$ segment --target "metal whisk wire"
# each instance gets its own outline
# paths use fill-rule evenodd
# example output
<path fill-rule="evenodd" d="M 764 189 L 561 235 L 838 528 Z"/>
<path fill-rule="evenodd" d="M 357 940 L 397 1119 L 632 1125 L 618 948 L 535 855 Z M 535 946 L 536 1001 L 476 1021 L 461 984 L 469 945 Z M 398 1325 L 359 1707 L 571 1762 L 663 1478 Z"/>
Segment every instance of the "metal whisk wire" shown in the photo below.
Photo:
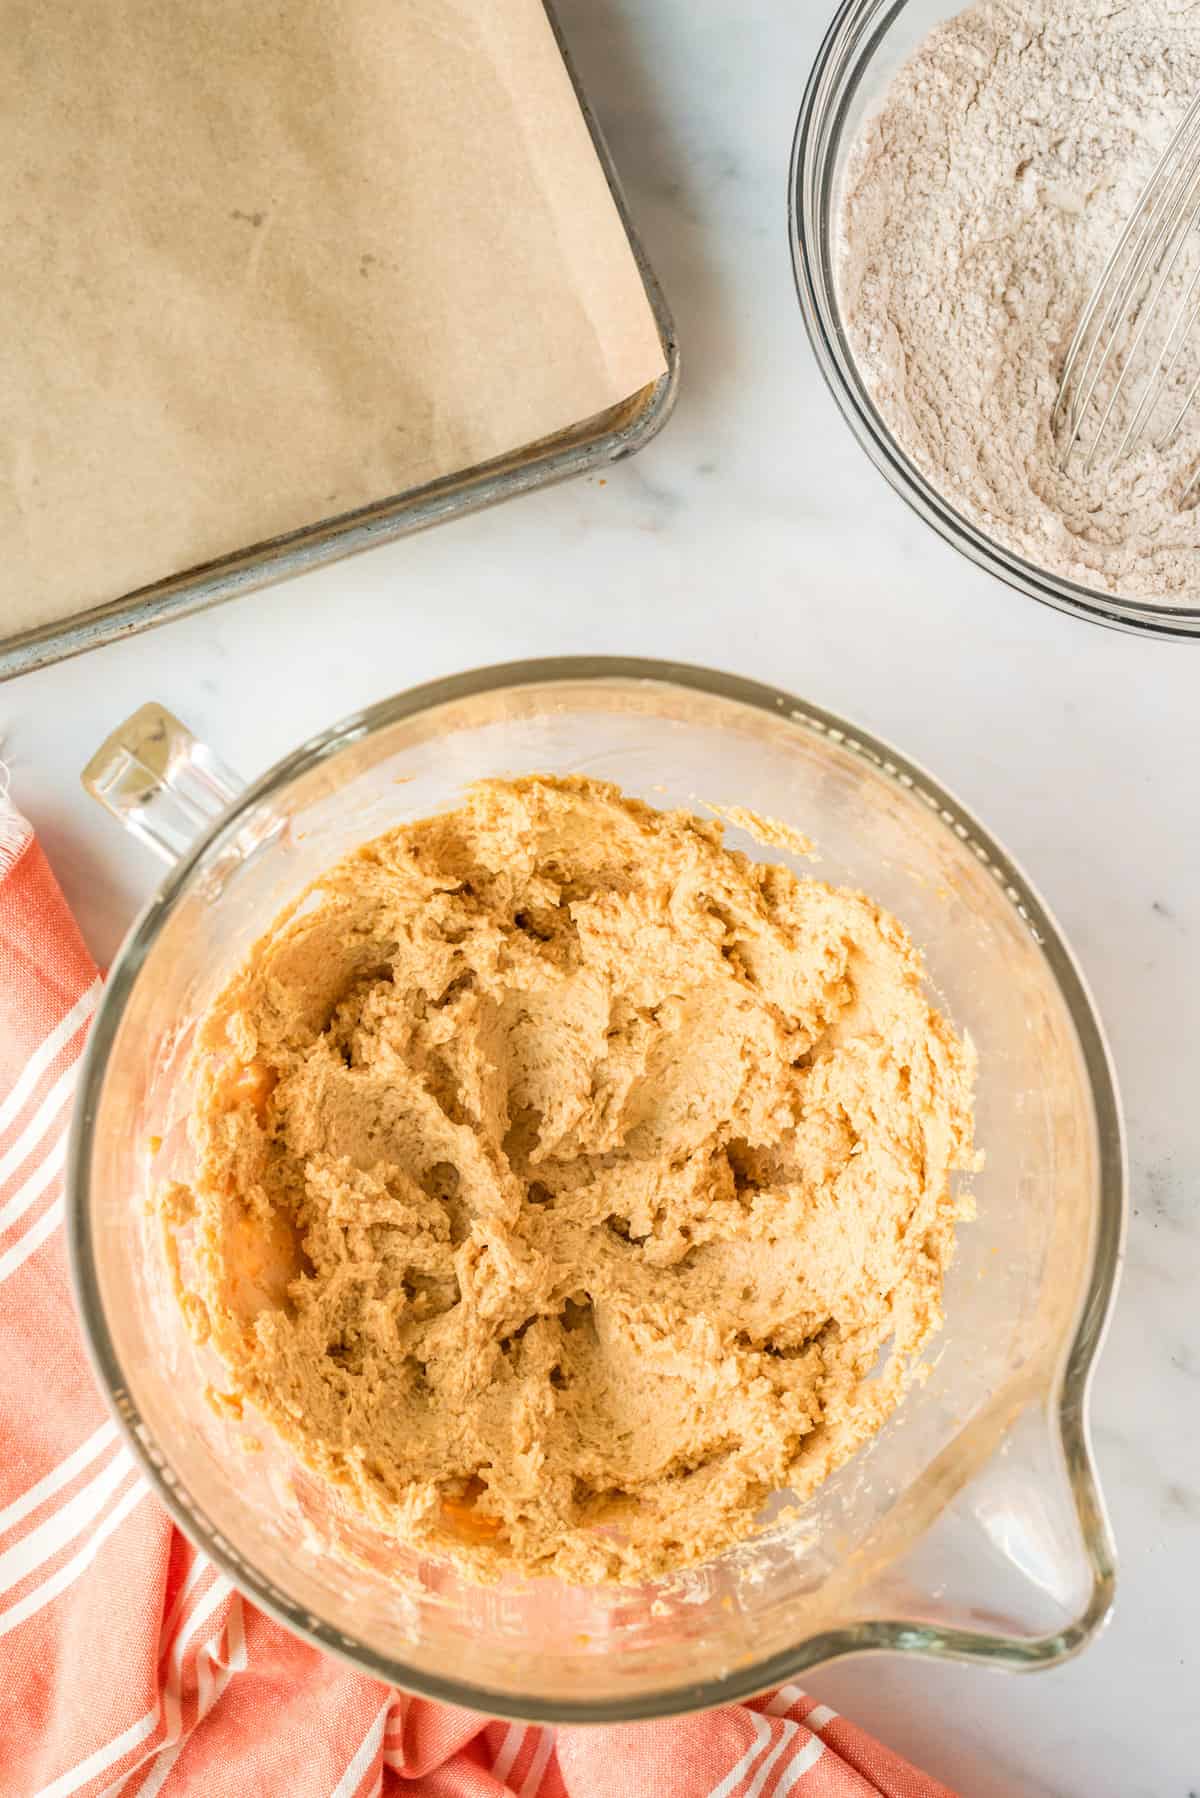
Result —
<path fill-rule="evenodd" d="M 1163 295 L 1195 227 L 1200 223 L 1200 101 L 1197 97 L 1181 121 L 1136 202 L 1085 306 L 1064 362 L 1052 423 L 1057 432 L 1066 419 L 1066 441 L 1061 453 L 1064 466 L 1078 444 L 1102 379 L 1114 364 L 1125 332 L 1132 333 L 1085 457 L 1084 473 L 1092 472 L 1119 400 L 1128 387 L 1148 333 L 1158 321 Z M 1143 383 L 1122 436 L 1109 460 L 1119 462 L 1143 436 L 1200 315 L 1200 266 L 1176 307 L 1171 323 Z M 1164 449 L 1176 434 L 1200 388 L 1199 374 L 1167 431 L 1156 442 Z"/>

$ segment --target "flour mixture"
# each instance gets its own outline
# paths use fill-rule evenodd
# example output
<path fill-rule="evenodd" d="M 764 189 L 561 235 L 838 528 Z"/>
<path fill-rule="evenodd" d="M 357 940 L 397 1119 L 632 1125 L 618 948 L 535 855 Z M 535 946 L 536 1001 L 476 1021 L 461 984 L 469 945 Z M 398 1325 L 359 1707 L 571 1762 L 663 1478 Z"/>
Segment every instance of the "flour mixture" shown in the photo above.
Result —
<path fill-rule="evenodd" d="M 850 339 L 874 400 L 903 447 L 935 487 L 981 529 L 1032 562 L 1089 586 L 1137 597 L 1195 599 L 1200 582 L 1200 515 L 1190 488 L 1200 466 L 1200 406 L 1169 450 L 1152 441 L 1175 409 L 1168 400 L 1148 437 L 1128 462 L 1110 470 L 1102 456 L 1089 476 L 1077 454 L 1063 470 L 1051 418 L 1061 367 L 1082 308 L 1153 165 L 1200 86 L 1200 7 L 1195 0 L 996 0 L 972 7 L 934 32 L 900 73 L 851 155 L 841 223 L 840 288 Z M 1200 371 L 1200 331 L 1196 331 L 1170 386 L 1177 405 Z M 1163 298 L 1170 312 L 1200 263 L 1196 242 L 1181 259 Z M 1114 444 L 1129 413 L 1121 399 L 1111 425 Z"/>
<path fill-rule="evenodd" d="M 538 778 L 477 786 L 460 810 L 399 829 L 344 860 L 272 928 L 201 1028 L 202 1097 L 192 1124 L 200 1177 L 164 1197 L 169 1240 L 190 1239 L 185 1310 L 228 1365 L 227 1405 L 253 1404 L 309 1464 L 380 1522 L 484 1576 L 511 1567 L 581 1580 L 632 1578 L 707 1558 L 751 1531 L 764 1500 L 779 1487 L 804 1496 L 882 1425 L 940 1317 L 941 1282 L 968 1199 L 951 1192 L 953 1171 L 972 1168 L 972 1054 L 927 1001 L 919 959 L 900 926 L 868 898 L 726 850 L 720 824 L 651 809 L 598 782 Z"/>

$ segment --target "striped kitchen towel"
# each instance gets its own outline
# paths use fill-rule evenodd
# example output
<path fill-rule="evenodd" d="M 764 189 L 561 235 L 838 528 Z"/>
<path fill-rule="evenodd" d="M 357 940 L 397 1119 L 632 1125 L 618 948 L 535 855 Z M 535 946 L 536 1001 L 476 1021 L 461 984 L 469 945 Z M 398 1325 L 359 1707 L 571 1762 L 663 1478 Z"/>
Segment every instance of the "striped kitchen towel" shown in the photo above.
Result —
<path fill-rule="evenodd" d="M 0 1795 L 11 1798 L 192 1793 L 202 1798 L 369 1798 L 409 1792 L 435 1798 L 730 1798 L 947 1798 L 947 1791 L 791 1685 L 756 1702 L 677 1721 L 594 1730 L 510 1725 L 408 1696 L 345 1669 L 255 1610 L 177 1530 L 155 1501 L 94 1386 L 76 1330 L 69 1296 L 62 1226 L 64 1145 L 75 1071 L 101 982 L 32 831 L 0 798 L 0 1364 Z"/>

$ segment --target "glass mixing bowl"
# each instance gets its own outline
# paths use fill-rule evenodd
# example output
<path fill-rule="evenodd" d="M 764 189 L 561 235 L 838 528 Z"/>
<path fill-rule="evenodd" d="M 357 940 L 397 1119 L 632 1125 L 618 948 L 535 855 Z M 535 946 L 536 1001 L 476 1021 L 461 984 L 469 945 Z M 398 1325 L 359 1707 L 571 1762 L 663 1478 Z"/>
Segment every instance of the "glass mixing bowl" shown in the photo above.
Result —
<path fill-rule="evenodd" d="M 789 184 L 789 223 L 794 269 L 802 313 L 822 373 L 861 446 L 897 492 L 929 524 L 970 559 L 1019 590 L 1049 605 L 1111 626 L 1173 637 L 1200 635 L 1200 603 L 1175 604 L 1122 597 L 1082 585 L 1033 564 L 989 537 L 934 489 L 899 444 L 871 398 L 844 330 L 837 281 L 837 230 L 845 167 L 864 120 L 879 105 L 896 72 L 934 28 L 963 10 L 966 0 L 843 0 L 821 46 L 803 98 L 793 146 Z"/>
<path fill-rule="evenodd" d="M 92 760 L 84 784 L 175 865 L 129 935 L 112 970 L 84 1060 L 69 1161 L 69 1230 L 77 1301 L 98 1375 L 153 1486 L 181 1527 L 253 1600 L 295 1631 L 388 1682 L 497 1715 L 603 1722 L 680 1712 L 743 1697 L 844 1653 L 884 1648 L 1019 1667 L 1047 1666 L 1076 1651 L 1103 1622 L 1113 1597 L 1113 1552 L 1086 1439 L 1086 1386 L 1117 1276 L 1124 1208 L 1122 1136 L 1115 1087 L 1100 1027 L 1077 969 L 1045 907 L 1001 848 L 934 780 L 867 734 L 787 694 L 717 673 L 648 661 L 574 659 L 494 668 L 434 683 L 385 702 L 315 737 L 242 793 L 220 761 L 158 707 L 144 707 Z M 528 771 L 588 772 L 660 806 L 740 805 L 795 826 L 818 842 L 821 878 L 865 888 L 908 923 L 943 1005 L 979 1047 L 978 1136 L 988 1162 L 974 1182 L 979 1220 L 963 1227 L 928 1371 L 874 1442 L 830 1479 L 799 1515 L 705 1567 L 637 1588 L 574 1588 L 548 1581 L 477 1588 L 339 1510 L 265 1430 L 258 1454 L 240 1446 L 254 1422 L 218 1416 L 204 1397 L 222 1371 L 182 1328 L 145 1200 L 152 1180 L 188 1175 L 189 1050 L 197 1019 L 283 905 L 348 849 L 401 821 L 454 805 L 475 777 Z M 732 829 L 729 840 L 760 859 L 789 859 Z"/>

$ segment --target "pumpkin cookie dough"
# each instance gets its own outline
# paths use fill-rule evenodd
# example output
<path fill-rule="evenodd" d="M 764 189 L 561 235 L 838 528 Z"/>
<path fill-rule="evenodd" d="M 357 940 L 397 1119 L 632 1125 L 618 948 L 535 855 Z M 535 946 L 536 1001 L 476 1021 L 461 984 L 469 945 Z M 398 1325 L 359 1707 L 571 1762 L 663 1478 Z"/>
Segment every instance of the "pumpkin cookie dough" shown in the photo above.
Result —
<path fill-rule="evenodd" d="M 509 1568 L 579 1580 L 634 1579 L 707 1558 L 751 1532 L 766 1497 L 783 1487 L 803 1498 L 882 1425 L 940 1317 L 941 1283 L 968 1200 L 952 1192 L 951 1174 L 972 1167 L 972 1054 L 927 1001 L 919 959 L 900 925 L 868 898 L 729 851 L 720 824 L 651 809 L 596 781 L 535 778 L 478 785 L 459 810 L 401 828 L 344 859 L 272 928 L 201 1027 L 196 1184 L 165 1195 L 168 1232 L 190 1234 L 185 1307 L 229 1367 L 227 1403 L 251 1403 L 313 1469 L 410 1542 L 453 1555 L 482 1577 Z"/>

